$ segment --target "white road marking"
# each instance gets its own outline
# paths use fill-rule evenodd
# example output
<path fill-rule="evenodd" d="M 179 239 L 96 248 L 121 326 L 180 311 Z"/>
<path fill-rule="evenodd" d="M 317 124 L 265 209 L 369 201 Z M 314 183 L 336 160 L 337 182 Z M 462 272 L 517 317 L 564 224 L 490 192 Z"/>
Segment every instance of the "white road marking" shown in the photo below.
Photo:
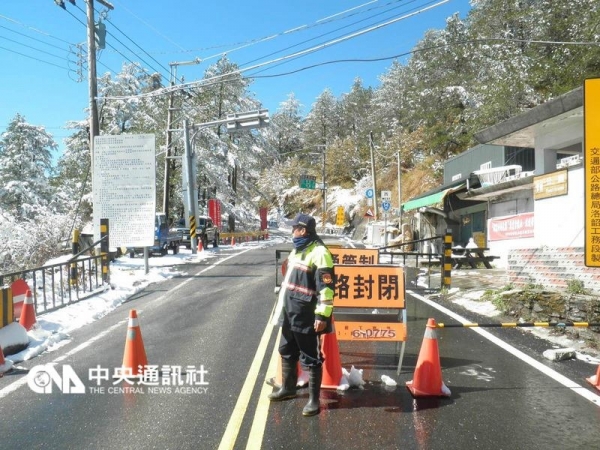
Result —
<path fill-rule="evenodd" d="M 595 394 L 589 390 L 541 363 L 481 328 L 474 327 L 469 329 L 479 334 L 486 339 L 520 359 L 534 368 L 598 406 L 600 406 L 600 396 Z M 405 291 L 416 298 L 463 324 L 471 323 L 472 322 L 442 306 L 412 291 Z"/>

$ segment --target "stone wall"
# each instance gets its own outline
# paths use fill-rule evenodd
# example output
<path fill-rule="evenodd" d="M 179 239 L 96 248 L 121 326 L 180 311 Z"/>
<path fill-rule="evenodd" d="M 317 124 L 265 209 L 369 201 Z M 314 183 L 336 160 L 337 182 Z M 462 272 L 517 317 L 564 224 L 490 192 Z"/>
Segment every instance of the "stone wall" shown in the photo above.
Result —
<path fill-rule="evenodd" d="M 543 247 L 535 248 L 511 249 L 508 255 L 508 280 L 513 286 L 520 287 L 535 285 L 540 285 L 547 289 L 560 290 L 567 290 L 570 280 L 577 280 L 583 283 L 584 289 L 589 293 L 600 295 L 600 268 L 586 267 L 584 263 L 584 249 L 579 247 Z"/>

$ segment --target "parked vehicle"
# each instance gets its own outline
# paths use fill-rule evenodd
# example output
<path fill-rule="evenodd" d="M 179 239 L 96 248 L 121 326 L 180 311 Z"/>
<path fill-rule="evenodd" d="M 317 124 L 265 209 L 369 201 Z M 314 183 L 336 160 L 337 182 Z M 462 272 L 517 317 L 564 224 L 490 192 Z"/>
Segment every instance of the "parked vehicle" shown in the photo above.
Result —
<path fill-rule="evenodd" d="M 169 249 L 171 249 L 173 254 L 177 254 L 179 251 L 179 246 L 182 244 L 183 236 L 181 232 L 173 229 L 170 230 L 166 221 L 166 215 L 163 213 L 155 213 L 154 243 L 153 246 L 149 247 L 149 254 L 159 254 L 163 256 L 167 254 Z M 134 258 L 136 253 L 142 253 L 144 248 L 128 248 L 129 256 Z"/>
<path fill-rule="evenodd" d="M 206 248 L 209 242 L 211 243 L 214 248 L 218 247 L 219 241 L 219 232 L 218 228 L 214 226 L 212 219 L 208 216 L 199 216 L 196 229 L 197 238 L 202 240 L 203 247 Z M 182 234 L 182 243 L 187 249 L 191 249 L 191 244 L 190 229 L 186 225 L 185 217 L 177 220 L 171 230 L 183 233 Z"/>

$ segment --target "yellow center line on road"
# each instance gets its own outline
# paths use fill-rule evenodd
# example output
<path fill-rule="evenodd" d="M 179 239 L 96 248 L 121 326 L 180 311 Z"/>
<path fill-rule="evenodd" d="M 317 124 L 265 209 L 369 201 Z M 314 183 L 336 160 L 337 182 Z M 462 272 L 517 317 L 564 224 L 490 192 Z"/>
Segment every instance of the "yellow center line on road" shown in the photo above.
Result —
<path fill-rule="evenodd" d="M 259 371 L 265 356 L 268 346 L 268 342 L 273 331 L 273 327 L 270 322 L 271 317 L 275 308 L 273 307 L 263 334 L 254 358 L 249 370 L 237 401 L 218 448 L 220 450 L 229 450 L 233 449 L 242 424 L 243 419 L 249 404 L 250 398 L 258 377 Z"/>
<path fill-rule="evenodd" d="M 268 374 L 276 374 L 279 355 L 278 349 L 281 335 L 279 332 L 278 334 L 267 371 L 267 375 L 261 389 L 257 406 L 249 436 L 248 442 L 246 448 L 248 450 L 260 449 L 262 443 L 267 420 L 270 401 L 267 396 L 274 389 L 266 383 Z"/>

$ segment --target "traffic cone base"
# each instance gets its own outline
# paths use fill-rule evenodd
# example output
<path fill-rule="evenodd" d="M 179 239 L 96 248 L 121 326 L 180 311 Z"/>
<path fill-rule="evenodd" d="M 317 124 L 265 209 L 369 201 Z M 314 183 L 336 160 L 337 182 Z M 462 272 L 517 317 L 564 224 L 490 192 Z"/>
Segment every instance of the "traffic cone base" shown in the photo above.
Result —
<path fill-rule="evenodd" d="M 406 382 L 406 385 L 414 397 L 436 397 L 450 396 L 451 392 L 442 381 L 442 376 L 437 338 L 435 330 L 436 326 L 435 320 L 430 318 L 428 321 L 425 333 L 414 374 L 413 380 Z"/>
<path fill-rule="evenodd" d="M 600 390 L 600 365 L 599 365 L 596 373 L 597 374 L 585 379 L 587 380 L 586 381 L 593 386 L 598 390 Z"/>
<path fill-rule="evenodd" d="M 136 310 L 131 310 L 130 313 L 123 360 L 122 367 L 125 369 L 131 369 L 131 374 L 135 376 L 143 374 L 144 369 L 148 364 L 140 328 Z"/>
<path fill-rule="evenodd" d="M 322 338 L 322 351 L 324 358 L 321 388 L 328 389 L 336 389 L 340 386 L 343 374 L 337 338 L 335 330 L 331 333 L 324 334 Z"/>
<path fill-rule="evenodd" d="M 33 297 L 31 291 L 27 290 L 20 317 L 19 322 L 28 332 L 36 325 L 37 321 L 35 313 L 35 309 Z"/>

